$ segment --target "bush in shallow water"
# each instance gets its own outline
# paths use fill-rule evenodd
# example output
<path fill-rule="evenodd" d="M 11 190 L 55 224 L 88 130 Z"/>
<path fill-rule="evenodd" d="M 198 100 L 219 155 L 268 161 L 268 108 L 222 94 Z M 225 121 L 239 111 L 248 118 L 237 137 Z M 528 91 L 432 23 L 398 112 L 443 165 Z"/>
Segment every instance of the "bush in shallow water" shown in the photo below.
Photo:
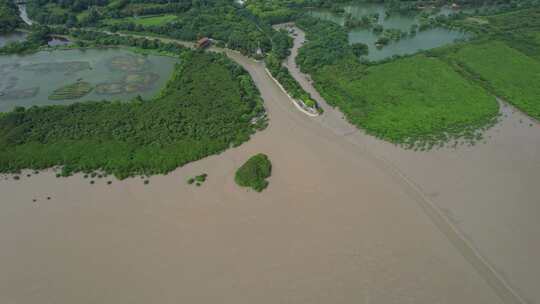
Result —
<path fill-rule="evenodd" d="M 252 187 L 255 191 L 260 192 L 268 186 L 268 182 L 266 178 L 270 177 L 271 173 L 272 166 L 270 161 L 267 155 L 263 154 L 257 154 L 251 158 L 237 170 L 235 176 L 235 180 L 237 184 L 243 187 Z"/>

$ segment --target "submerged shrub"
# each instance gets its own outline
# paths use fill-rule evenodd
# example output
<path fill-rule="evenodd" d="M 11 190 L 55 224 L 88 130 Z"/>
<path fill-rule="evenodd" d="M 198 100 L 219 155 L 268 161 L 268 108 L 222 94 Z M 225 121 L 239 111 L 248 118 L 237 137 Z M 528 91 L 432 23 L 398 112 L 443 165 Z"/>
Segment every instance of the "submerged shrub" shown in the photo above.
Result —
<path fill-rule="evenodd" d="M 266 178 L 270 177 L 271 173 L 272 166 L 270 161 L 267 155 L 263 154 L 257 154 L 251 158 L 237 170 L 235 176 L 235 180 L 237 184 L 243 187 L 250 187 L 256 191 L 260 192 L 268 186 L 268 182 Z"/>

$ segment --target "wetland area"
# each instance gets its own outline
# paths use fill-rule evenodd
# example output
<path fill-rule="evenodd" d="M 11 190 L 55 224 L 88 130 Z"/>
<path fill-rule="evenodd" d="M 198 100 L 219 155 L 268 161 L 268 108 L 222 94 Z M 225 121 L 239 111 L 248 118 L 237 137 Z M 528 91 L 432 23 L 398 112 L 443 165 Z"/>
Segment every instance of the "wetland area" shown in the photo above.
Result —
<path fill-rule="evenodd" d="M 273 24 L 292 37 L 291 52 L 280 57 L 278 64 L 305 95 L 314 100 L 322 110 L 320 115 L 310 116 L 297 110 L 284 86 L 273 78 L 266 62 L 217 44 L 200 53 L 157 43 L 194 44 L 175 37 L 161 37 L 138 46 L 134 41 L 148 36 L 142 27 L 139 34 L 125 32 L 107 41 L 121 40 L 135 47 L 154 45 L 157 51 L 178 52 L 179 58 L 139 54 L 122 47 L 40 51 L 30 55 L 0 56 L 0 143 L 8 143 L 0 153 L 15 164 L 30 160 L 34 152 L 40 160 L 68 159 L 81 166 L 63 176 L 61 166 L 36 171 L 25 169 L 14 174 L 0 174 L 0 302 L 57 304 L 126 303 L 250 303 L 519 304 L 540 303 L 539 229 L 540 132 L 537 82 L 540 63 L 505 40 L 474 42 L 475 34 L 434 26 L 377 47 L 379 36 L 370 28 L 353 28 L 337 33 L 341 46 L 317 36 L 317 27 L 298 19 L 296 23 Z M 492 122 L 477 130 L 481 136 L 470 141 L 460 133 L 451 141 L 414 150 L 368 129 L 368 122 L 377 123 L 378 131 L 399 130 L 411 134 L 428 125 L 458 127 L 475 122 L 483 114 Z M 421 24 L 420 16 L 386 12 L 384 5 L 360 3 L 345 6 L 342 14 L 305 8 L 310 16 L 344 25 L 347 17 L 356 19 L 377 14 L 376 25 L 406 32 Z M 268 162 L 264 182 L 252 191 L 238 186 L 238 171 L 252 156 L 262 154 Z M 365 43 L 369 47 L 368 64 L 347 50 L 348 44 Z M 65 105 L 82 101 L 76 105 L 40 112 L 37 108 L 3 114 L 19 106 Z M 146 102 L 114 103 L 95 109 L 84 101 L 131 100 L 139 94 Z M 144 22 L 186 22 L 191 16 L 174 13 L 180 16 L 150 17 Z M 96 166 L 127 169 L 119 179 L 95 170 Z M 0 37 L 0 44 L 25 39 L 24 32 Z M 437 55 L 420 54 L 389 60 L 393 55 L 409 55 L 432 48 Z M 444 6 L 432 14 L 447 16 L 457 11 Z M 148 164 L 161 170 L 150 173 L 134 169 Z M 210 20 L 218 28 L 222 6 Z M 468 67 L 482 82 L 455 67 Z M 264 3 L 272 1 L 246 0 L 237 5 Z M 483 26 L 497 20 L 480 18 Z M 180 166 L 174 159 L 186 156 Z M 464 40 L 466 44 L 443 48 Z M 317 46 L 310 49 L 310 36 Z M 105 30 L 94 35 L 111 34 Z"/>
<path fill-rule="evenodd" d="M 156 94 L 169 78 L 173 70 L 176 59 L 171 57 L 149 55 L 145 56 L 124 50 L 111 48 L 107 49 L 66 50 L 42 51 L 34 54 L 21 56 L 17 55 L 0 56 L 0 111 L 5 112 L 11 110 L 17 106 L 28 107 L 34 105 L 65 104 L 78 101 L 123 100 L 128 100 L 139 95 L 144 98 L 149 98 Z M 53 96 L 54 92 L 77 82 L 86 82 L 90 87 L 85 94 Z"/>

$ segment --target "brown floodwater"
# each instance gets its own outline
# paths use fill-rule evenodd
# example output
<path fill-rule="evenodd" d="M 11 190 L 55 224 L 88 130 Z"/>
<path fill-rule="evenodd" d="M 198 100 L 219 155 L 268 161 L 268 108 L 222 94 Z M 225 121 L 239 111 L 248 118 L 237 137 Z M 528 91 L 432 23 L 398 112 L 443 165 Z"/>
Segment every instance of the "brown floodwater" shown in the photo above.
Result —
<path fill-rule="evenodd" d="M 320 124 L 333 131 L 335 135 L 343 138 L 366 151 L 394 171 L 421 194 L 423 200 L 431 204 L 439 211 L 463 239 L 454 243 L 458 248 L 465 244 L 468 248 L 460 249 L 487 279 L 500 282 L 491 282 L 498 291 L 506 288 L 516 294 L 507 296 L 515 301 L 527 301 L 531 303 L 540 303 L 540 291 L 537 287 L 540 280 L 540 264 L 535 261 L 540 254 L 540 243 L 538 238 L 540 206 L 540 124 L 501 100 L 501 120 L 484 134 L 485 140 L 473 146 L 461 145 L 456 148 L 446 148 L 423 152 L 406 150 L 363 133 L 347 122 L 340 111 L 330 107 L 312 86 L 308 77 L 300 72 L 293 60 L 306 36 L 296 28 L 295 45 L 286 65 L 297 80 L 321 105 L 326 114 L 317 118 Z M 490 268 L 496 273 L 488 274 L 486 267 Z M 471 257 L 474 252 L 477 258 Z M 481 266 L 478 262 L 486 264 Z"/>
<path fill-rule="evenodd" d="M 331 128 L 297 111 L 285 95 L 267 75 L 262 64 L 253 62 L 233 52 L 228 53 L 248 69 L 261 91 L 270 119 L 270 127 L 241 146 L 187 165 L 165 176 L 154 176 L 146 186 L 139 177 L 106 185 L 107 179 L 97 179 L 94 185 L 79 175 L 57 180 L 51 171 L 28 177 L 21 175 L 21 181 L 0 179 L 0 303 L 310 303 L 487 303 L 502 303 L 496 293 L 466 257 L 448 239 L 418 202 L 418 194 L 405 182 L 372 157 L 366 149 L 336 134 Z M 262 193 L 250 192 L 235 185 L 234 172 L 249 156 L 260 152 L 268 154 L 274 166 L 269 188 Z M 208 172 L 208 180 L 200 188 L 186 184 L 187 178 Z"/>

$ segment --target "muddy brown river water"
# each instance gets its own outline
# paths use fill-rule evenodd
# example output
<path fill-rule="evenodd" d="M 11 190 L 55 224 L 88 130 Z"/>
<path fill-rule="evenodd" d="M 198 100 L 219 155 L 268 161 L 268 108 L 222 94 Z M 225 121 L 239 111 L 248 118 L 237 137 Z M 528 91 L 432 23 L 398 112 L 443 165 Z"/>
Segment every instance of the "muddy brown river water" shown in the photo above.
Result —
<path fill-rule="evenodd" d="M 18 180 L 0 180 L 0 303 L 367 303 L 503 303 L 500 295 L 419 203 L 419 195 L 426 195 L 449 215 L 487 258 L 529 299 L 534 299 L 533 281 L 538 273 L 530 262 L 539 248 L 525 242 L 534 240 L 537 221 L 532 221 L 537 208 L 534 199 L 540 197 L 534 180 L 538 180 L 538 124 L 527 128 L 511 114 L 490 132 L 492 136 L 486 144 L 456 150 L 415 153 L 402 150 L 347 128 L 337 111 L 327 110 L 321 118 L 313 119 L 299 112 L 266 73 L 263 66 L 233 52 L 227 53 L 249 71 L 261 91 L 270 119 L 270 126 L 244 145 L 184 166 L 165 176 L 154 176 L 147 186 L 138 178 L 106 184 L 106 180 L 97 180 L 94 186 L 79 175 L 57 180 L 51 171 Z M 233 173 L 249 156 L 260 152 L 268 154 L 274 167 L 268 190 L 259 194 L 236 187 Z M 200 188 L 187 185 L 186 178 L 208 172 L 208 181 Z M 501 240 L 513 242 L 508 245 L 497 243 L 497 233 Z M 519 259 L 509 259 L 512 253 L 519 253 Z"/>
<path fill-rule="evenodd" d="M 120 100 L 128 100 L 139 95 L 145 98 L 152 98 L 166 82 L 172 73 L 176 59 L 171 57 L 150 55 L 145 56 L 125 50 L 112 48 L 108 49 L 64 50 L 44 51 L 22 56 L 15 55 L 5 56 L 0 56 L 0 112 L 10 111 L 17 106 L 24 106 L 58 104 L 67 104 L 79 101 Z M 92 88 L 90 93 L 79 98 L 53 99 L 48 98 L 54 91 L 77 81 L 88 82 Z"/>
<path fill-rule="evenodd" d="M 286 64 L 292 74 L 300 83 L 323 107 L 326 114 L 318 118 L 319 122 L 338 135 L 368 151 L 393 168 L 441 212 L 462 237 L 470 249 L 465 254 L 475 253 L 494 271 L 499 280 L 515 293 L 513 301 L 533 303 L 540 303 L 540 293 L 536 285 L 540 280 L 540 268 L 535 260 L 540 254 L 540 244 L 536 232 L 540 230 L 540 222 L 536 219 L 540 211 L 540 141 L 540 124 L 501 100 L 501 118 L 498 124 L 485 133 L 486 140 L 472 147 L 462 145 L 455 149 L 450 148 L 438 149 L 427 152 L 417 152 L 403 149 L 365 134 L 344 120 L 341 112 L 330 107 L 312 86 L 308 77 L 300 72 L 293 60 L 305 39 L 305 34 L 296 28 L 297 35 L 292 53 Z M 501 291 L 505 286 L 494 286 Z M 485 272 L 484 268 L 480 267 L 479 272 Z"/>

